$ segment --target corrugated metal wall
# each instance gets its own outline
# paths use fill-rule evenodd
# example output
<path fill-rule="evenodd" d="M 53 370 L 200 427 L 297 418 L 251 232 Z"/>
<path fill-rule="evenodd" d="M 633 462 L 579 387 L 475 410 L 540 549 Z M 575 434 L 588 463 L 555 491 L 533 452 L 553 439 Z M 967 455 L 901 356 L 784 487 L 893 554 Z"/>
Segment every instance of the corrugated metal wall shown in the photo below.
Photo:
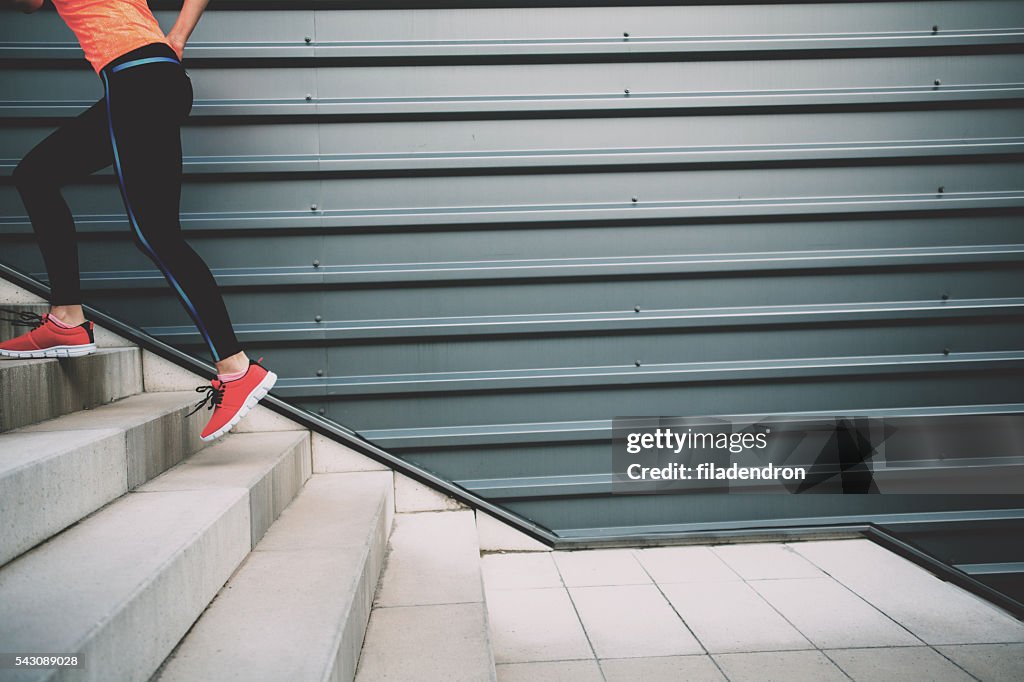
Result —
<path fill-rule="evenodd" d="M 907 415 L 918 408 L 1001 404 L 1007 413 L 1024 408 L 1024 293 L 1022 221 L 1024 202 L 1024 3 L 1013 0 L 969 2 L 686 3 L 636 7 L 578 3 L 442 3 L 214 2 L 195 35 L 186 60 L 198 97 L 184 137 L 187 177 L 181 212 L 190 241 L 215 271 L 244 346 L 279 371 L 278 394 L 354 429 L 370 440 L 567 536 L 765 522 L 774 519 L 955 508 L 968 502 L 925 496 L 714 498 L 609 495 L 610 419 L 615 416 L 861 411 Z M 54 12 L 0 23 L 0 242 L 3 261 L 44 278 L 41 258 L 8 175 L 19 157 L 59 122 L 100 97 L 101 86 Z M 200 339 L 157 269 L 133 245 L 110 172 L 65 189 L 79 223 L 83 278 L 89 302 L 205 358 Z"/>

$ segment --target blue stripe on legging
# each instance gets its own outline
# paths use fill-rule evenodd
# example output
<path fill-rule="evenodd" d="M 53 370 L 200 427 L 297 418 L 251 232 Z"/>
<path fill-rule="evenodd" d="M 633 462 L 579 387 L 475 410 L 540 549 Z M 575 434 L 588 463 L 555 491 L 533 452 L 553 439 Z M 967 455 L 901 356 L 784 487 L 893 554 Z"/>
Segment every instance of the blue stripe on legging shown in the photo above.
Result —
<path fill-rule="evenodd" d="M 183 290 L 143 235 L 140 229 L 129 200 L 122 172 L 112 120 L 112 102 L 108 79 L 105 72 L 101 72 L 104 84 L 107 107 L 108 126 L 114 158 L 114 164 L 120 188 L 130 221 L 139 239 L 149 252 L 165 276 L 177 291 L 210 349 L 215 361 L 221 360 L 206 329 L 203 325 L 195 308 Z M 156 58 L 166 60 L 170 58 Z"/>
<path fill-rule="evenodd" d="M 181 64 L 178 60 L 168 57 L 150 57 L 152 58 L 147 58 L 135 60 L 123 63 L 116 66 L 111 69 L 111 73 L 116 73 L 122 70 L 145 64 L 160 62 L 168 62 L 176 64 Z"/>

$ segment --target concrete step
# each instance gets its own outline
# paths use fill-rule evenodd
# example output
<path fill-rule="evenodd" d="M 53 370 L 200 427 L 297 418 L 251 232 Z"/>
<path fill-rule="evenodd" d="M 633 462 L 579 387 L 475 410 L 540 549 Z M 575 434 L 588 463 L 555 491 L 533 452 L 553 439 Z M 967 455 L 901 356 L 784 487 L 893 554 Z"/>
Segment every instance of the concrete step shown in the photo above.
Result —
<path fill-rule="evenodd" d="M 473 510 L 397 514 L 390 542 L 386 568 L 379 584 L 359 661 L 356 682 L 375 682 L 379 680 L 416 680 L 420 682 L 482 682 L 496 679 L 495 662 L 490 640 L 481 569 L 479 541 Z"/>
<path fill-rule="evenodd" d="M 153 679 L 157 682 L 194 682 L 198 680 L 242 680 L 253 682 L 352 680 L 374 593 L 380 572 L 393 516 L 393 492 L 391 471 L 314 474 L 291 506 L 285 510 Z"/>
<path fill-rule="evenodd" d="M 0 403 L 0 433 L 80 410 L 93 408 L 143 391 L 143 376 L 140 350 L 135 347 L 102 348 L 93 354 L 80 357 L 61 359 L 0 359 L 0 384 L 4 396 Z"/>
<path fill-rule="evenodd" d="M 197 416 L 184 418 L 196 399 L 195 392 L 179 391 L 136 395 L 93 409 L 80 411 L 0 434 L 0 506 L 0 566 L 123 494 L 168 469 L 208 445 L 198 437 L 205 421 Z"/>
<path fill-rule="evenodd" d="M 16 652 L 75 652 L 85 664 L 75 670 L 19 670 L 16 678 L 1 670 L 0 679 L 37 680 L 47 679 L 132 682 L 148 680 L 301 486 L 310 469 L 309 433 L 303 430 L 271 433 L 231 434 L 26 553 L 0 569 L 0 640 L 5 650 Z"/>

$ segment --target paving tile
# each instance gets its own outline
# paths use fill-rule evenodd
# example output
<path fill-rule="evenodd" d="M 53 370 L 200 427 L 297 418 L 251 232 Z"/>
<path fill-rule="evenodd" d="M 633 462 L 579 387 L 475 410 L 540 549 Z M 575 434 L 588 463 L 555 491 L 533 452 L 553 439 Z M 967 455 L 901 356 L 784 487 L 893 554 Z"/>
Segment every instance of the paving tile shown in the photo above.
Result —
<path fill-rule="evenodd" d="M 710 657 L 705 655 L 650 657 L 618 659 L 606 659 L 599 661 L 607 682 L 724 682 L 725 678 Z"/>
<path fill-rule="evenodd" d="M 847 540 L 795 543 L 791 546 L 855 592 L 926 642 L 933 645 L 971 643 L 1024 642 L 1024 624 L 981 599 L 950 583 L 944 582 L 922 568 L 868 540 Z"/>
<path fill-rule="evenodd" d="M 718 654 L 713 657 L 731 682 L 849 682 L 848 677 L 819 651 L 791 651 L 789 652 L 773 652 Z"/>
<path fill-rule="evenodd" d="M 716 555 L 708 546 L 693 546 L 691 547 L 667 547 L 640 549 L 634 552 L 636 557 L 655 581 L 660 584 L 690 582 L 739 581 L 741 577 Z"/>
<path fill-rule="evenodd" d="M 567 587 L 651 584 L 651 580 L 630 549 L 610 549 L 606 550 L 563 551 L 553 552 L 553 557 L 564 582 Z"/>
<path fill-rule="evenodd" d="M 749 583 L 809 640 L 820 648 L 849 648 L 879 646 L 910 646 L 922 644 L 918 639 L 831 578 L 805 578 L 798 579 L 753 581 Z"/>
<path fill-rule="evenodd" d="M 485 606 L 478 603 L 378 608 L 372 611 L 357 669 L 356 682 L 377 682 L 381 680 L 443 680 L 447 682 L 483 682 L 494 679 L 494 664 L 488 651 Z"/>
<path fill-rule="evenodd" d="M 887 682 L 917 682 L 924 680 L 931 682 L 971 682 L 973 678 L 930 647 L 915 647 L 881 648 L 829 650 L 824 653 L 856 682 L 872 682 L 883 679 Z"/>
<path fill-rule="evenodd" d="M 1024 644 L 1015 643 L 1011 644 L 985 644 L 942 646 L 936 647 L 939 652 L 948 657 L 982 682 L 1003 682 L 1024 680 Z"/>
<path fill-rule="evenodd" d="M 391 549 L 375 600 L 377 606 L 402 606 L 482 601 L 483 597 L 479 563 L 479 557 L 473 512 L 461 511 L 396 514 L 392 533 L 389 541 Z"/>
<path fill-rule="evenodd" d="M 529 553 L 491 554 L 482 557 L 481 563 L 486 590 L 507 589 L 524 589 L 554 587 L 562 587 L 561 579 L 550 552 L 531 552 Z"/>
<path fill-rule="evenodd" d="M 785 545 L 778 543 L 753 543 L 749 544 L 717 545 L 712 548 L 716 554 L 745 580 L 753 580 L 822 577 L 822 572 L 809 561 Z"/>
<path fill-rule="evenodd" d="M 522 590 L 497 590 L 487 593 L 487 603 L 494 654 L 496 663 L 569 660 L 593 658 L 593 653 L 565 588 L 547 588 Z"/>
<path fill-rule="evenodd" d="M 570 588 L 570 593 L 584 627 L 598 658 L 615 658 L 680 655 L 706 653 L 676 614 L 655 585 L 621 585 L 623 586 Z"/>
<path fill-rule="evenodd" d="M 769 651 L 815 648 L 812 644 L 781 616 L 752 588 L 744 582 L 670 584 L 661 586 L 668 599 L 705 648 L 711 653 Z"/>
<path fill-rule="evenodd" d="M 595 659 L 586 660 L 520 663 L 500 664 L 496 666 L 498 682 L 604 682 L 601 671 Z"/>

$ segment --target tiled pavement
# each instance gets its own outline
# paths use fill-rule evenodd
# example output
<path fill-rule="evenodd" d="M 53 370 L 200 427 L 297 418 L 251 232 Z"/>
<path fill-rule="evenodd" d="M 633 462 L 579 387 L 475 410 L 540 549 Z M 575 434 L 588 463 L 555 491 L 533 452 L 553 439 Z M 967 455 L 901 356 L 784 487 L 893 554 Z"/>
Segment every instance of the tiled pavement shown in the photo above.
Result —
<path fill-rule="evenodd" d="M 999 609 L 865 539 L 810 542 L 495 554 L 483 556 L 484 583 L 499 682 L 645 682 L 705 680 L 764 681 L 895 680 L 1018 682 L 1024 679 L 1024 624 Z"/>

